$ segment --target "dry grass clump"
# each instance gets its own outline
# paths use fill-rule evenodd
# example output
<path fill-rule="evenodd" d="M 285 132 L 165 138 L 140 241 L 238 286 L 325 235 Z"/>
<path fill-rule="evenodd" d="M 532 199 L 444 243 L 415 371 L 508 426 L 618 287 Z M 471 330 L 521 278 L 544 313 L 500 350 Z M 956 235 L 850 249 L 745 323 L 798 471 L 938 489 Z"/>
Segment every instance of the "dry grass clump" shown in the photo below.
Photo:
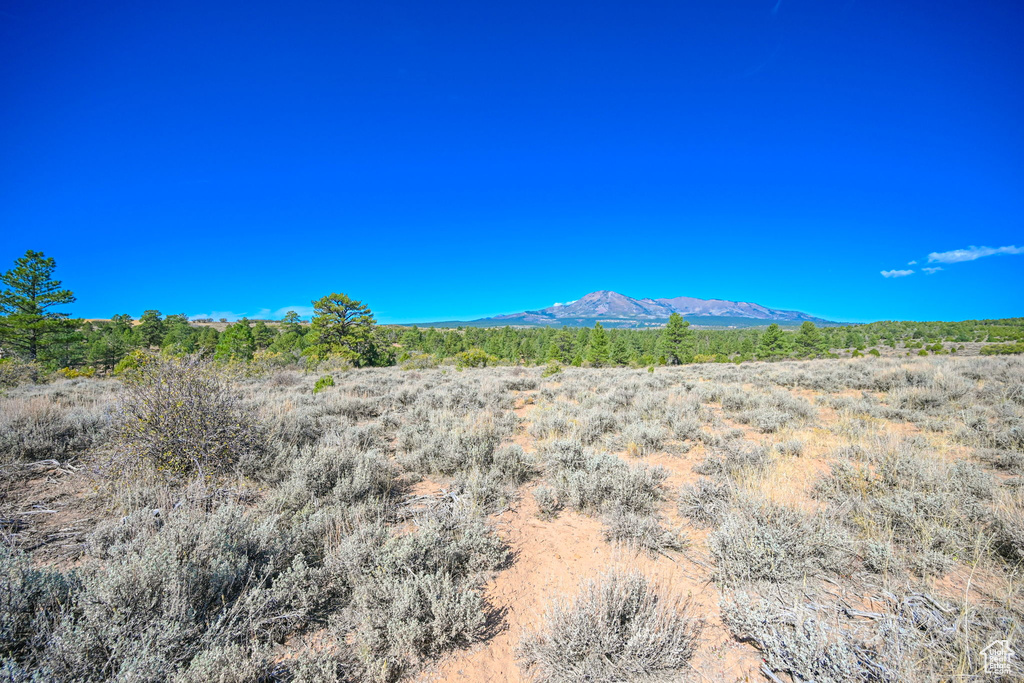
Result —
<path fill-rule="evenodd" d="M 100 409 L 81 406 L 66 406 L 49 397 L 35 396 L 25 400 L 14 398 L 0 399 L 0 461 L 5 464 L 52 459 L 62 460 L 72 455 L 86 450 L 104 441 L 109 420 L 106 414 Z"/>
<path fill-rule="evenodd" d="M 703 624 L 693 615 L 689 603 L 636 572 L 611 572 L 584 583 L 576 595 L 567 599 L 556 599 L 548 608 L 537 631 L 527 634 L 520 644 L 519 654 L 524 666 L 537 682 L 552 683 L 590 681 L 594 683 L 616 683 L 622 681 L 645 680 L 683 670 L 693 655 Z"/>
<path fill-rule="evenodd" d="M 833 509 L 844 512 L 843 519 L 848 528 L 870 540 L 865 556 L 868 568 L 876 570 L 903 562 L 923 575 L 942 575 L 950 569 L 957 558 L 970 557 L 977 543 L 986 543 L 989 537 L 984 531 L 991 516 L 987 506 L 997 488 L 992 476 L 970 462 L 959 461 L 950 465 L 940 462 L 916 449 L 910 442 L 903 441 L 887 452 L 864 454 L 862 462 L 838 461 L 828 476 L 819 481 L 816 487 L 817 495 L 829 501 Z"/>

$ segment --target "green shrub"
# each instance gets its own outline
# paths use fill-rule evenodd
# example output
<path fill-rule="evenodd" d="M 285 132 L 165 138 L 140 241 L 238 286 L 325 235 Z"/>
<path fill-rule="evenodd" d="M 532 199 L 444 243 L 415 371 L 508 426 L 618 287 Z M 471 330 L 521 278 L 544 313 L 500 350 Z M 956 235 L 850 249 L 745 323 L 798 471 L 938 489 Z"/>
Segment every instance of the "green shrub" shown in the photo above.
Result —
<path fill-rule="evenodd" d="M 983 346 L 980 350 L 980 354 L 985 355 L 993 355 L 1016 354 L 1024 353 L 1024 341 L 1012 343 L 996 344 Z"/>
<path fill-rule="evenodd" d="M 120 360 L 114 367 L 113 371 L 115 375 L 120 375 L 140 370 L 155 359 L 154 355 L 146 351 L 140 349 L 133 351 Z"/>
<path fill-rule="evenodd" d="M 547 378 L 553 376 L 562 372 L 562 366 L 557 361 L 551 360 L 547 365 L 541 374 L 542 378 Z"/>
<path fill-rule="evenodd" d="M 495 356 L 489 354 L 478 348 L 473 348 L 456 354 L 455 355 L 456 366 L 459 370 L 470 367 L 484 367 L 497 364 L 500 360 Z"/>
<path fill-rule="evenodd" d="M 313 389 L 313 393 L 316 394 L 327 389 L 327 388 L 336 386 L 332 375 L 323 375 L 316 382 Z"/>

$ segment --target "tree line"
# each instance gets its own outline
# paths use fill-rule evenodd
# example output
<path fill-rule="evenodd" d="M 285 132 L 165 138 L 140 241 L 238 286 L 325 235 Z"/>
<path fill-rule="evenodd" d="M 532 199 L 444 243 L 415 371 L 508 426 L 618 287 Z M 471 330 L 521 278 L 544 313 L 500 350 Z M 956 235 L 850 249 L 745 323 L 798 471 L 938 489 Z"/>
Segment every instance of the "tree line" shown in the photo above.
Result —
<path fill-rule="evenodd" d="M 601 367 L 670 365 L 700 362 L 735 362 L 833 356 L 836 349 L 850 349 L 855 354 L 884 345 L 942 352 L 942 342 L 1019 342 L 1024 341 L 1024 318 L 953 322 L 884 321 L 862 325 L 819 328 L 809 321 L 792 331 L 773 323 L 763 329 L 695 330 L 681 315 L 673 313 L 664 329 L 605 329 L 599 322 L 592 328 L 465 328 L 443 329 L 378 325 L 369 307 L 338 292 L 314 301 L 313 321 L 305 324 L 293 310 L 276 322 L 240 320 L 222 330 L 192 321 L 186 315 L 147 310 L 136 320 L 124 313 L 102 321 L 75 319 L 57 309 L 75 302 L 74 294 L 54 278 L 55 260 L 31 249 L 0 277 L 5 289 L 0 292 L 0 362 L 25 361 L 68 374 L 113 371 L 132 364 L 141 352 L 177 356 L 197 354 L 220 362 L 312 367 L 329 360 L 359 366 L 389 366 L 424 367 L 450 361 L 459 366 L 496 364 L 551 364 Z"/>

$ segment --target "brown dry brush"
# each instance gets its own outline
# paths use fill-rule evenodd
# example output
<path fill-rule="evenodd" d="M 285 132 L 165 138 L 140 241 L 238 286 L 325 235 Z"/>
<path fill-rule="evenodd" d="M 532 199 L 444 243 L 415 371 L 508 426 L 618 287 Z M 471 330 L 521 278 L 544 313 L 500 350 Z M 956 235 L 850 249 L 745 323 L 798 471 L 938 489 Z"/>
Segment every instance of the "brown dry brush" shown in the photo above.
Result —
<path fill-rule="evenodd" d="M 220 373 L 217 366 L 196 357 L 169 359 L 153 359 L 136 372 L 126 377 L 124 391 L 119 403 L 117 424 L 119 454 L 129 466 L 144 463 L 172 477 L 196 473 L 201 476 L 228 471 L 242 458 L 251 457 L 265 447 L 264 435 L 252 412 L 243 403 L 239 394 Z"/>

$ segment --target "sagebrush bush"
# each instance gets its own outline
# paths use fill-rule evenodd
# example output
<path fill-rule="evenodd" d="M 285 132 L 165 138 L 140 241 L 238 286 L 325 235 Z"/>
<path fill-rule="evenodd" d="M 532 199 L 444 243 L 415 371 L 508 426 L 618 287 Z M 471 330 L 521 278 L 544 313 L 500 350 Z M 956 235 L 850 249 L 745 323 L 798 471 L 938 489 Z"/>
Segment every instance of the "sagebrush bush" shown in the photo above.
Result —
<path fill-rule="evenodd" d="M 842 519 L 851 531 L 871 532 L 893 542 L 907 564 L 919 574 L 940 576 L 950 569 L 955 558 L 971 552 L 976 543 L 986 541 L 998 545 L 997 534 L 982 534 L 990 517 L 986 506 L 993 496 L 995 488 L 993 477 L 972 463 L 961 461 L 948 465 L 920 453 L 912 443 L 904 441 L 893 445 L 886 451 L 863 454 L 861 464 L 840 460 L 833 467 L 830 473 L 816 484 L 815 494 L 829 501 L 833 509 L 845 511 Z"/>
<path fill-rule="evenodd" d="M 694 524 L 706 527 L 715 526 L 721 521 L 731 508 L 736 494 L 734 487 L 728 480 L 701 477 L 693 484 L 686 485 L 681 488 L 678 503 L 678 507 L 680 514 Z"/>
<path fill-rule="evenodd" d="M 357 583 L 353 603 L 357 621 L 357 637 L 375 663 L 385 662 L 392 673 L 398 673 L 444 651 L 469 644 L 482 634 L 488 612 L 479 588 L 488 574 L 504 565 L 508 557 L 507 548 L 482 519 L 454 509 L 441 509 L 424 520 L 416 531 L 388 539 L 377 553 L 368 556 Z"/>
<path fill-rule="evenodd" d="M 839 573 L 846 570 L 851 552 L 851 542 L 837 526 L 819 517 L 811 517 L 793 509 L 768 502 L 746 501 L 725 516 L 720 527 L 708 538 L 708 545 L 716 561 L 718 577 L 726 582 L 755 581 L 785 582 L 826 573 Z"/>
<path fill-rule="evenodd" d="M 0 398 L 0 461 L 7 463 L 48 459 L 62 459 L 85 450 L 105 440 L 109 419 L 105 412 L 94 407 L 77 406 L 68 407 L 47 396 L 35 396 L 26 398 Z"/>
<path fill-rule="evenodd" d="M 745 475 L 761 473 L 766 470 L 772 461 L 771 453 L 764 447 L 747 442 L 733 441 L 714 449 L 705 459 L 694 468 L 695 472 L 706 475 L 736 479 Z"/>
<path fill-rule="evenodd" d="M 536 681 L 547 683 L 575 683 L 582 680 L 597 683 L 617 683 L 622 681 L 645 680 L 683 670 L 693 655 L 702 626 L 701 621 L 692 615 L 689 603 L 638 573 L 612 572 L 582 584 L 577 595 L 567 599 L 558 599 L 549 605 L 538 630 L 526 634 L 521 641 L 518 652 L 523 665 Z"/>
<path fill-rule="evenodd" d="M 561 504 L 558 499 L 556 491 L 549 486 L 541 485 L 532 489 L 531 492 L 538 507 L 538 515 L 543 519 L 549 519 L 555 516 L 561 508 Z"/>
<path fill-rule="evenodd" d="M 265 448 L 263 434 L 253 414 L 242 404 L 239 394 L 219 375 L 214 365 L 192 358 L 154 360 L 135 373 L 126 375 L 124 393 L 120 401 L 117 425 L 121 449 L 130 461 L 148 463 L 159 471 L 174 475 L 196 472 L 203 474 L 228 470 L 241 458 Z"/>
<path fill-rule="evenodd" d="M 751 600 L 747 594 L 741 592 L 722 601 L 723 618 L 737 636 L 754 642 L 762 652 L 769 667 L 774 671 L 789 672 L 795 680 L 816 681 L 823 683 L 843 683 L 854 680 L 876 680 L 865 676 L 868 672 L 859 665 L 859 648 L 848 639 L 841 638 L 824 624 L 818 615 L 808 610 L 790 610 L 774 607 L 764 600 Z"/>
<path fill-rule="evenodd" d="M 548 480 L 555 488 L 562 503 L 579 511 L 593 514 L 616 508 L 621 508 L 638 512 L 650 512 L 662 496 L 661 485 L 668 473 L 661 467 L 648 467 L 642 464 L 631 465 L 610 454 L 561 451 L 550 457 Z"/>
<path fill-rule="evenodd" d="M 604 517 L 603 535 L 606 541 L 621 543 L 654 556 L 673 550 L 680 550 L 686 546 L 686 540 L 679 530 L 665 529 L 658 515 L 648 514 L 640 514 L 624 510 L 615 510 Z"/>

